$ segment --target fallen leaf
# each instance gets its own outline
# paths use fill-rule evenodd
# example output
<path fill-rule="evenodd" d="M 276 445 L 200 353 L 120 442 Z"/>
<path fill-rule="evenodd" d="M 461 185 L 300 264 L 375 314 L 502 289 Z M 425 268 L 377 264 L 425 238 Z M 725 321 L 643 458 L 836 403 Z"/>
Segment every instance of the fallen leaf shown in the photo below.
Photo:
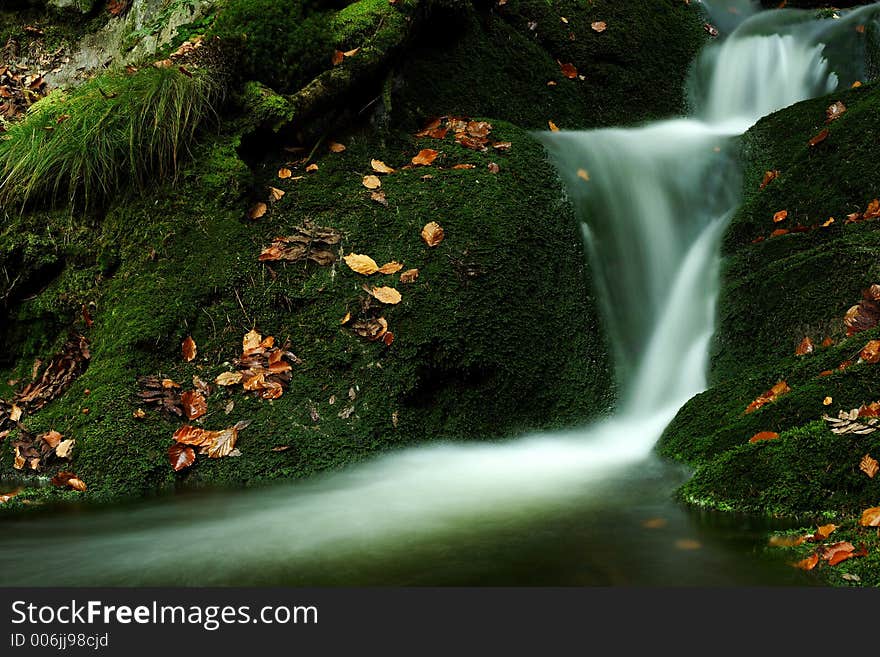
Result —
<path fill-rule="evenodd" d="M 819 559 L 819 555 L 814 553 L 808 557 L 791 565 L 802 570 L 809 571 L 815 568 L 818 563 Z"/>
<path fill-rule="evenodd" d="M 846 112 L 847 108 L 841 101 L 837 101 L 826 109 L 826 123 L 830 123 L 835 120 L 839 118 Z"/>
<path fill-rule="evenodd" d="M 318 164 L 314 163 L 311 163 L 313 164 L 309 164 L 306 168 L 305 171 L 309 173 L 318 172 L 319 168 Z"/>
<path fill-rule="evenodd" d="M 578 77 L 578 73 L 577 69 L 573 64 L 569 63 L 563 64 L 561 61 L 557 60 L 561 71 L 563 75 L 567 78 L 571 79 L 575 79 Z"/>
<path fill-rule="evenodd" d="M 387 207 L 388 203 L 385 191 L 380 189 L 372 192 L 370 196 L 371 200 L 372 200 L 382 205 Z"/>
<path fill-rule="evenodd" d="M 445 230 L 436 222 L 431 221 L 424 226 L 421 232 L 421 236 L 425 243 L 430 247 L 436 247 L 445 239 Z"/>
<path fill-rule="evenodd" d="M 338 153 L 346 151 L 346 146 L 340 143 L 336 142 L 330 142 L 328 146 L 329 150 L 334 153 Z"/>
<path fill-rule="evenodd" d="M 749 439 L 749 443 L 753 443 L 770 440 L 774 440 L 779 438 L 779 434 L 775 432 L 768 431 L 758 432 Z"/>
<path fill-rule="evenodd" d="M 184 340 L 181 347 L 182 355 L 186 362 L 190 362 L 194 360 L 197 354 L 197 345 L 191 336 L 187 336 Z"/>
<path fill-rule="evenodd" d="M 353 330 L 360 336 L 365 338 L 371 341 L 375 341 L 381 338 L 387 331 L 388 325 L 386 319 L 380 318 L 354 322 L 352 325 Z"/>
<path fill-rule="evenodd" d="M 55 456 L 60 459 L 70 460 L 72 457 L 72 451 L 76 443 L 75 439 L 67 439 L 59 443 L 55 449 Z"/>
<path fill-rule="evenodd" d="M 11 409 L 9 413 L 9 419 L 13 422 L 19 422 L 22 416 L 23 411 L 22 408 L 12 403 Z"/>
<path fill-rule="evenodd" d="M 232 386 L 240 383 L 242 379 L 242 375 L 241 372 L 223 372 L 215 378 L 215 383 L 221 386 Z"/>
<path fill-rule="evenodd" d="M 390 346 L 393 342 L 395 337 L 393 332 L 389 331 L 387 331 L 384 335 L 382 339 L 384 343 L 386 346 Z"/>
<path fill-rule="evenodd" d="M 346 314 L 339 320 L 339 324 L 341 325 L 345 325 L 347 323 L 351 320 L 351 314 L 350 312 L 346 312 Z"/>
<path fill-rule="evenodd" d="M 871 364 L 875 364 L 880 362 L 880 340 L 873 340 L 868 342 L 862 350 L 861 350 L 859 355 L 862 361 Z"/>
<path fill-rule="evenodd" d="M 374 171 L 378 173 L 389 174 L 394 173 L 396 170 L 383 162 L 383 161 L 375 159 L 371 159 L 371 166 Z"/>
<path fill-rule="evenodd" d="M 825 524 L 827 525 L 818 526 L 816 531 L 813 536 L 813 540 L 824 540 L 828 538 L 837 528 L 837 526 L 833 524 Z"/>
<path fill-rule="evenodd" d="M 411 159 L 413 165 L 428 166 L 434 162 L 439 155 L 438 151 L 431 149 L 424 149 Z"/>
<path fill-rule="evenodd" d="M 259 348 L 263 337 L 255 329 L 251 329 L 243 338 L 242 343 L 242 350 L 245 355 Z"/>
<path fill-rule="evenodd" d="M 13 490 L 6 493 L 0 494 L 0 504 L 6 503 L 11 499 L 20 494 L 24 489 L 22 488 L 18 488 Z"/>
<path fill-rule="evenodd" d="M 378 300 L 383 303 L 391 305 L 397 305 L 402 299 L 401 294 L 396 289 L 386 286 L 381 287 L 373 287 L 368 290 L 371 295 Z"/>
<path fill-rule="evenodd" d="M 577 173 L 577 177 L 586 182 L 590 182 L 590 177 L 588 172 L 584 169 L 578 169 Z"/>
<path fill-rule="evenodd" d="M 192 420 L 197 419 L 205 415 L 208 409 L 206 400 L 201 392 L 190 390 L 181 393 L 181 400 L 186 418 Z"/>
<path fill-rule="evenodd" d="M 475 169 L 476 165 L 468 163 L 466 164 L 457 164 L 450 167 L 454 170 L 466 170 Z"/>
<path fill-rule="evenodd" d="M 849 542 L 845 541 L 842 541 L 826 546 L 821 549 L 821 558 L 828 561 L 829 565 L 833 566 L 839 563 L 855 556 L 855 547 Z"/>
<path fill-rule="evenodd" d="M 391 261 L 379 267 L 378 272 L 379 273 L 387 275 L 393 274 L 401 270 L 403 265 L 395 261 Z"/>
<path fill-rule="evenodd" d="M 865 220 L 870 219 L 880 218 L 880 199 L 874 199 L 869 203 L 868 207 L 863 216 Z"/>
<path fill-rule="evenodd" d="M 346 57 L 352 57 L 356 55 L 359 52 L 360 48 L 358 47 L 353 49 L 346 51 L 343 52 L 343 56 Z"/>
<path fill-rule="evenodd" d="M 828 406 L 832 404 L 834 399 L 830 396 L 826 396 L 823 400 L 823 404 L 824 406 Z"/>
<path fill-rule="evenodd" d="M 414 282 L 418 278 L 419 274 L 419 269 L 409 269 L 401 274 L 399 281 L 404 284 L 408 284 Z"/>
<path fill-rule="evenodd" d="M 549 129 L 554 132 L 558 132 L 560 130 L 559 129 L 555 123 L 551 120 L 548 123 Z"/>
<path fill-rule="evenodd" d="M 805 337 L 798 345 L 795 351 L 795 356 L 803 356 L 808 354 L 813 353 L 814 349 L 813 343 L 809 337 Z"/>
<path fill-rule="evenodd" d="M 880 465 L 877 460 L 870 456 L 870 454 L 866 454 L 861 460 L 859 466 L 860 470 L 870 478 L 873 479 L 880 469 Z"/>
<path fill-rule="evenodd" d="M 821 131 L 816 135 L 809 140 L 807 144 L 811 147 L 814 147 L 823 142 L 827 139 L 830 133 L 827 128 Z"/>
<path fill-rule="evenodd" d="M 79 492 L 83 492 L 87 490 L 86 484 L 73 473 L 69 472 L 58 472 L 51 480 L 52 484 L 58 487 L 68 487 Z"/>
<path fill-rule="evenodd" d="M 880 507 L 872 507 L 863 511 L 860 521 L 860 525 L 866 527 L 880 527 Z"/>
<path fill-rule="evenodd" d="M 275 201 L 279 201 L 286 193 L 285 191 L 271 186 L 270 185 L 269 190 L 270 200 Z"/>
<path fill-rule="evenodd" d="M 646 520 L 642 523 L 643 528 L 654 529 L 660 529 L 666 527 L 668 523 L 667 519 L 661 518 L 654 518 Z"/>
<path fill-rule="evenodd" d="M 802 535 L 795 536 L 791 535 L 774 535 L 769 538 L 768 545 L 772 547 L 793 547 L 798 546 L 804 543 L 806 539 L 806 537 Z"/>
<path fill-rule="evenodd" d="M 271 450 L 271 451 L 276 452 L 282 452 L 287 451 L 291 449 L 291 445 L 280 445 L 278 446 L 274 446 Z"/>
<path fill-rule="evenodd" d="M 347 255 L 343 258 L 349 268 L 358 273 L 364 275 L 370 275 L 379 271 L 379 267 L 375 261 L 367 255 L 351 253 Z"/>
<path fill-rule="evenodd" d="M 788 215 L 788 210 L 781 210 L 774 214 L 773 219 L 773 223 L 779 223 L 787 219 Z"/>
<path fill-rule="evenodd" d="M 195 461 L 195 451 L 190 447 L 180 443 L 176 443 L 168 449 L 168 455 L 169 461 L 174 471 L 179 471 L 191 466 Z"/>
<path fill-rule="evenodd" d="M 146 413 L 143 409 L 139 408 L 132 413 L 132 416 L 136 419 L 142 419 L 146 417 Z"/>
<path fill-rule="evenodd" d="M 290 169 L 281 167 L 278 171 L 277 175 L 279 179 L 287 179 L 292 176 L 292 172 Z"/>
<path fill-rule="evenodd" d="M 760 185 L 760 189 L 765 189 L 771 182 L 779 177 L 779 170 L 771 170 L 766 172 Z"/>
<path fill-rule="evenodd" d="M 335 50 L 331 58 L 331 62 L 333 66 L 338 65 L 342 63 L 344 59 L 344 55 L 343 51 Z"/>
<path fill-rule="evenodd" d="M 490 172 L 490 173 L 495 174 L 499 173 L 500 169 L 499 165 L 498 164 L 494 162 L 490 162 L 487 166 L 487 167 Z"/>
<path fill-rule="evenodd" d="M 262 217 L 267 213 L 268 207 L 266 203 L 262 202 L 257 202 L 248 210 L 247 217 L 252 220 L 256 220 Z"/>
<path fill-rule="evenodd" d="M 591 24 L 591 28 L 594 32 L 599 33 L 603 33 L 607 28 L 607 24 L 603 21 L 597 21 L 592 23 Z"/>
<path fill-rule="evenodd" d="M 791 389 L 785 381 L 780 381 L 771 388 L 763 393 L 757 398 L 746 408 L 745 413 L 750 413 L 769 403 L 776 401 L 780 396 L 790 392 Z"/>
<path fill-rule="evenodd" d="M 378 176 L 372 175 L 367 175 L 363 177 L 362 184 L 365 188 L 372 190 L 378 189 L 381 185 L 381 181 Z"/>

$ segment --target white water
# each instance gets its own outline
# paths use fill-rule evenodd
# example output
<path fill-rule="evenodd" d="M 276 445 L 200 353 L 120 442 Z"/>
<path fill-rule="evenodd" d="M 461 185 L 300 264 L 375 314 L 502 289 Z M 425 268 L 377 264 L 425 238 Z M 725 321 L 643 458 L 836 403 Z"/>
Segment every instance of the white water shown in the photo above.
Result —
<path fill-rule="evenodd" d="M 41 529 L 39 520 L 19 536 L 3 537 L 2 548 L 41 564 L 40 583 L 145 582 L 206 583 L 238 580 L 235 575 L 332 555 L 379 552 L 465 527 L 486 526 L 550 509 L 560 501 L 600 487 L 602 481 L 646 458 L 678 407 L 706 386 L 707 352 L 714 325 L 719 238 L 737 201 L 740 184 L 732 140 L 766 113 L 834 87 L 836 79 L 824 61 L 811 24 L 798 20 L 785 37 L 736 34 L 704 54 L 701 67 L 710 69 L 708 91 L 698 101 L 694 117 L 633 128 L 542 135 L 585 225 L 586 241 L 607 326 L 619 365 L 621 410 L 611 418 L 574 431 L 526 437 L 503 445 L 447 445 L 407 450 L 310 483 L 224 496 L 196 509 L 186 500 L 138 510 L 129 523 L 125 511 L 101 516 L 76 538 L 59 546 L 57 523 Z M 7 571 L 4 577 L 10 585 L 33 576 Z M 590 172 L 590 183 L 576 176 L 580 167 Z M 40 532 L 45 531 L 47 543 L 39 545 Z"/>

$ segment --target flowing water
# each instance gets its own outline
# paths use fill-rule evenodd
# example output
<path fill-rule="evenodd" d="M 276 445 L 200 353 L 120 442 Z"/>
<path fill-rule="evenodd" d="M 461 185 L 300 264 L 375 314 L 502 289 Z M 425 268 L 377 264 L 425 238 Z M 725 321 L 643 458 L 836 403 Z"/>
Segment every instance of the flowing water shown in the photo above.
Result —
<path fill-rule="evenodd" d="M 323 478 L 256 491 L 189 495 L 122 508 L 24 519 L 0 524 L 0 553 L 23 556 L 37 568 L 3 568 L 0 584 L 508 584 L 746 584 L 799 582 L 799 575 L 751 557 L 763 525 L 747 519 L 698 517 L 672 503 L 671 492 L 687 474 L 652 457 L 653 446 L 680 406 L 706 386 L 707 353 L 714 326 L 720 236 L 737 204 L 740 186 L 736 138 L 763 115 L 806 98 L 825 93 L 864 75 L 864 59 L 841 34 L 880 14 L 873 5 L 836 20 L 814 21 L 810 12 L 780 11 L 756 13 L 752 2 L 705 2 L 734 33 L 703 52 L 692 74 L 693 116 L 631 128 L 541 134 L 581 219 L 597 290 L 618 368 L 619 410 L 610 418 L 567 432 L 529 436 L 503 444 L 433 446 L 410 449 Z"/>

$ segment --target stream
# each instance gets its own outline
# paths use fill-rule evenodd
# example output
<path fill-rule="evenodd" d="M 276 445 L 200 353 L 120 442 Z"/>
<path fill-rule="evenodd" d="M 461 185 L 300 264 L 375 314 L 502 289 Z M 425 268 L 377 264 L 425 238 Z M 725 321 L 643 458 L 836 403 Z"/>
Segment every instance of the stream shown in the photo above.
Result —
<path fill-rule="evenodd" d="M 680 406 L 707 387 L 708 354 L 716 315 L 720 238 L 739 201 L 741 183 L 737 138 L 760 118 L 776 110 L 864 79 L 866 56 L 855 48 L 855 26 L 880 17 L 878 4 L 842 13 L 839 19 L 815 20 L 815 12 L 792 10 L 759 11 L 751 1 L 704 1 L 723 34 L 705 49 L 691 71 L 691 116 L 634 127 L 572 132 L 539 133 L 583 224 L 584 238 L 616 365 L 620 400 L 615 414 L 584 427 L 490 444 L 451 444 L 412 448 L 309 481 L 247 491 L 195 492 L 112 508 L 74 507 L 61 512 L 0 522 L 0 552 L 22 565 L 2 569 L 0 585 L 510 585 L 788 585 L 811 582 L 808 576 L 762 554 L 768 520 L 701 513 L 676 504 L 672 494 L 689 473 L 652 455 L 655 443 Z"/>

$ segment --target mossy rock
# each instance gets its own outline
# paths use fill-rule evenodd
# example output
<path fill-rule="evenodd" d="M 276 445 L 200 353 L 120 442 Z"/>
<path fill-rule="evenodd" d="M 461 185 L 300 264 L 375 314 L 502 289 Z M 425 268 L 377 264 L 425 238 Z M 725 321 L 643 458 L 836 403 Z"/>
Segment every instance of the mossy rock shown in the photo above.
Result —
<path fill-rule="evenodd" d="M 317 157 L 318 171 L 298 180 L 280 181 L 275 174 L 288 158 L 274 151 L 250 169 L 235 155 L 235 139 L 203 144 L 177 186 L 113 204 L 104 217 L 63 217 L 77 246 L 87 251 L 75 263 L 68 254 L 73 245 L 56 245 L 54 255 L 64 268 L 48 287 L 14 307 L 10 325 L 36 328 L 51 307 L 51 330 L 38 341 L 14 331 L 3 349 L 17 358 L 1 378 L 27 379 L 34 357 L 48 358 L 47 345 L 58 345 L 73 324 L 91 340 L 92 358 L 89 368 L 65 395 L 25 421 L 32 432 L 54 428 L 78 440 L 73 468 L 88 484 L 90 500 L 137 496 L 182 484 L 249 484 L 272 478 L 309 476 L 398 446 L 433 440 L 485 440 L 534 429 L 568 426 L 606 410 L 612 402 L 611 376 L 605 343 L 599 326 L 577 224 L 540 145 L 518 127 L 493 121 L 495 138 L 513 143 L 509 153 L 476 153 L 454 144 L 358 132 L 343 137 L 348 150 Z M 241 350 L 241 336 L 253 326 L 290 347 L 302 360 L 286 393 L 274 402 L 220 388 L 210 398 L 206 427 L 218 429 L 244 419 L 253 420 L 239 440 L 242 457 L 199 461 L 189 472 L 173 473 L 166 457 L 172 434 L 181 423 L 150 410 L 145 420 L 134 419 L 138 376 L 162 373 L 187 386 L 194 374 L 211 382 Z M 398 275 L 364 278 L 339 261 L 332 268 L 300 263 L 265 265 L 256 261 L 262 247 L 306 221 L 343 232 L 342 252 L 368 253 L 379 262 L 395 260 L 421 271 L 415 284 L 398 284 Z M 365 298 L 363 283 L 398 287 L 404 300 L 384 313 L 395 336 L 392 345 L 364 341 L 339 321 L 349 311 L 356 317 Z M 403 170 L 382 179 L 389 206 L 376 203 L 361 183 L 373 157 L 399 167 L 428 145 L 443 151 L 433 167 Z M 234 190 L 254 175 L 253 198 L 265 198 L 268 184 L 286 189 L 286 195 L 257 223 L 245 219 L 249 201 Z M 446 239 L 431 249 L 419 238 L 422 226 L 433 219 L 445 227 Z M 197 361 L 182 363 L 180 342 L 191 334 L 200 347 Z M 94 325 L 87 329 L 79 318 L 82 303 L 94 302 Z M 6 239 L 35 228 L 21 217 L 9 226 Z M 2 450 L 0 467 L 11 473 L 11 449 Z M 112 275 L 101 276 L 102 260 L 116 262 Z M 461 162 L 476 165 L 474 169 L 450 169 Z M 501 168 L 495 175 L 486 168 L 492 160 Z"/>
<path fill-rule="evenodd" d="M 880 189 L 880 168 L 865 145 L 877 141 L 880 88 L 872 84 L 794 105 L 760 121 L 743 139 L 745 200 L 725 235 L 719 322 L 712 355 L 712 388 L 688 402 L 668 428 L 660 441 L 659 452 L 697 467 L 696 475 L 682 490 L 685 500 L 716 508 L 778 513 L 851 512 L 880 503 L 880 480 L 869 478 L 857 468 L 862 455 L 880 453 L 876 435 L 835 435 L 821 418 L 880 399 L 880 367 L 858 361 L 858 354 L 868 341 L 880 337 L 878 329 L 847 337 L 843 319 L 847 309 L 859 301 L 862 291 L 880 278 L 880 223 L 874 220 L 846 225 L 847 214 L 864 211 Z M 779 380 L 785 380 L 793 390 L 755 412 L 745 413 L 747 405 Z M 840 99 L 848 108 L 844 115 L 826 126 L 825 108 Z M 749 445 L 750 437 L 761 431 L 779 432 L 779 440 Z M 803 357 L 794 356 L 796 346 L 810 336 L 816 351 Z M 798 225 L 812 227 L 808 231 L 768 237 L 779 226 L 790 229 Z M 831 135 L 813 148 L 807 142 L 826 127 Z M 776 169 L 780 176 L 761 189 L 764 173 Z M 773 215 L 780 210 L 788 210 L 787 220 L 774 224 Z M 818 346 L 829 337 L 833 346 Z M 856 364 L 839 370 L 845 360 Z M 835 223 L 821 227 L 832 216 Z"/>

